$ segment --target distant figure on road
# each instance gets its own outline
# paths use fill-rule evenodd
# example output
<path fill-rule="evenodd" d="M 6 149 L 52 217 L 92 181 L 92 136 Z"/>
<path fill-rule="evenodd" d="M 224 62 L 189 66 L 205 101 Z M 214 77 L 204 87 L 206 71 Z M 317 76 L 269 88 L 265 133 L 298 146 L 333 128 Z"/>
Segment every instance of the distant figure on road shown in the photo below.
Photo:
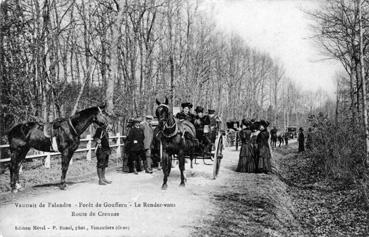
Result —
<path fill-rule="evenodd" d="M 288 146 L 289 134 L 287 130 L 286 130 L 284 134 L 284 138 L 285 146 Z"/>
<path fill-rule="evenodd" d="M 303 132 L 303 128 L 301 127 L 299 128 L 298 141 L 299 145 L 298 148 L 298 152 L 302 152 L 305 151 L 304 142 L 305 144 L 305 137 Z"/>
<path fill-rule="evenodd" d="M 313 143 L 312 134 L 312 129 L 313 128 L 309 127 L 306 140 L 306 149 L 308 150 L 312 150 Z"/>
<path fill-rule="evenodd" d="M 258 155 L 258 172 L 262 172 L 267 173 L 271 172 L 271 153 L 269 143 L 269 136 L 270 136 L 268 131 L 267 128 L 269 126 L 269 122 L 267 121 L 261 120 L 260 123 L 260 129 L 259 127 L 260 132 L 257 137 Z"/>
<path fill-rule="evenodd" d="M 271 138 L 271 142 L 272 148 L 276 148 L 277 138 L 277 133 L 278 131 L 276 127 L 274 126 L 272 130 L 270 132 Z"/>
<path fill-rule="evenodd" d="M 253 146 L 251 143 L 251 133 L 252 135 L 251 126 L 251 122 L 243 118 L 242 123 L 243 128 L 239 133 L 239 135 L 241 143 L 241 147 L 239 155 L 239 160 L 238 165 L 236 171 L 239 172 L 253 173 L 256 172 L 256 166 L 254 157 L 255 155 Z"/>
<path fill-rule="evenodd" d="M 97 173 L 99 181 L 98 180 L 99 185 L 104 185 L 109 184 L 112 182 L 105 179 L 105 170 L 108 165 L 109 157 L 110 153 L 111 155 L 111 150 L 109 144 L 109 137 L 108 133 L 109 125 L 106 129 L 99 127 L 97 128 L 94 136 L 93 137 L 97 144 L 96 150 L 97 164 Z"/>

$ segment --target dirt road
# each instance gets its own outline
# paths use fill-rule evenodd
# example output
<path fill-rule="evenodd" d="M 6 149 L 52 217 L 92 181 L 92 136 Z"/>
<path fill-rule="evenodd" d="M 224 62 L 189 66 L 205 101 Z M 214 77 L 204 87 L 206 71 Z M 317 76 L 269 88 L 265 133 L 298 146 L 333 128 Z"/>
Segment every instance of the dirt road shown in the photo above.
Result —
<path fill-rule="evenodd" d="M 98 186 L 96 178 L 92 178 L 90 182 L 71 185 L 65 192 L 56 188 L 43 191 L 36 195 L 24 195 L 0 207 L 0 236 L 150 236 L 256 236 L 279 236 L 295 234 L 299 234 L 299 226 L 293 218 L 291 202 L 286 194 L 285 185 L 274 175 L 234 173 L 238 160 L 238 153 L 232 148 L 225 151 L 218 180 L 212 180 L 212 166 L 202 164 L 202 160 L 191 170 L 188 163 L 186 167 L 187 184 L 185 188 L 179 187 L 180 180 L 178 166 L 173 169 L 168 182 L 168 190 L 164 191 L 160 189 L 162 181 L 162 173 L 157 171 L 153 174 L 142 173 L 138 175 L 123 173 L 116 171 L 110 173 L 106 176 L 114 182 L 110 185 Z"/>

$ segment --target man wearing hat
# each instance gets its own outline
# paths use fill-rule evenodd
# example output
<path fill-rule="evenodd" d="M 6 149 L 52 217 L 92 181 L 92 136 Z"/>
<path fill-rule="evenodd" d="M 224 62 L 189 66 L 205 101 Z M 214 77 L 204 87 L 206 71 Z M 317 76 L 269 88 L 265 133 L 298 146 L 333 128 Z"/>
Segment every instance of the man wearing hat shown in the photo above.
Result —
<path fill-rule="evenodd" d="M 206 155 L 210 155 L 211 143 L 210 139 L 209 138 L 209 131 L 210 121 L 209 116 L 204 115 L 204 108 L 200 106 L 197 106 L 195 110 L 196 114 L 195 120 L 194 123 L 196 131 L 196 135 L 198 139 L 204 146 L 204 152 Z"/>
<path fill-rule="evenodd" d="M 140 170 L 140 159 L 143 155 L 144 151 L 144 132 L 141 126 L 140 125 L 140 120 L 138 119 L 133 119 L 132 122 L 133 126 L 130 130 L 126 139 L 126 151 L 128 154 L 129 160 L 128 158 L 129 163 L 130 171 L 132 171 L 136 174 L 138 174 L 137 171 Z"/>
<path fill-rule="evenodd" d="M 190 109 L 191 110 L 193 106 L 191 103 L 186 102 L 181 104 L 182 110 L 181 112 L 177 113 L 176 118 L 180 120 L 187 120 L 191 122 L 192 123 L 194 122 L 194 118 L 195 116 L 191 113 Z"/>
<path fill-rule="evenodd" d="M 99 181 L 98 182 L 99 185 L 104 185 L 112 183 L 109 181 L 105 178 L 105 170 L 108 165 L 109 157 L 111 153 L 111 149 L 109 145 L 109 137 L 108 130 L 112 129 L 111 128 L 110 125 L 106 128 L 98 127 L 93 138 L 96 142 L 97 146 L 96 147 L 97 169 L 97 173 Z"/>
<path fill-rule="evenodd" d="M 151 123 L 153 119 L 153 116 L 149 115 L 147 115 L 146 114 L 145 119 L 141 124 L 143 128 L 144 134 L 144 140 L 145 158 L 146 158 L 144 164 L 145 172 L 148 173 L 152 173 L 152 169 L 151 146 L 153 139 L 153 129 Z"/>

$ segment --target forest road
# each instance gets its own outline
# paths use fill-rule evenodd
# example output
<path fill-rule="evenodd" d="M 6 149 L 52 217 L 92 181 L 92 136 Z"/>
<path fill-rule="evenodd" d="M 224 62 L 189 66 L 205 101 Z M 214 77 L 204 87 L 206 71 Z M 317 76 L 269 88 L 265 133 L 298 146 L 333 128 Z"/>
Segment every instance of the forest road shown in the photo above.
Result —
<path fill-rule="evenodd" d="M 162 172 L 157 170 L 152 174 L 146 174 L 142 172 L 137 175 L 114 171 L 107 174 L 107 178 L 113 181 L 112 185 L 98 186 L 96 177 L 87 183 L 79 183 L 69 186 L 66 191 L 55 189 L 44 191 L 36 195 L 24 195 L 0 206 L 0 236 L 131 236 L 253 236 L 257 235 L 268 236 L 282 236 L 288 233 L 298 233 L 298 225 L 293 218 L 290 201 L 286 193 L 284 184 L 274 175 L 235 173 L 238 160 L 238 152 L 231 148 L 227 148 L 224 153 L 219 176 L 216 180 L 212 179 L 212 165 L 205 165 L 201 159 L 191 170 L 186 163 L 186 172 L 187 180 L 186 187 L 179 187 L 180 177 L 178 165 L 173 168 L 169 178 L 167 190 L 161 190 L 162 178 Z"/>

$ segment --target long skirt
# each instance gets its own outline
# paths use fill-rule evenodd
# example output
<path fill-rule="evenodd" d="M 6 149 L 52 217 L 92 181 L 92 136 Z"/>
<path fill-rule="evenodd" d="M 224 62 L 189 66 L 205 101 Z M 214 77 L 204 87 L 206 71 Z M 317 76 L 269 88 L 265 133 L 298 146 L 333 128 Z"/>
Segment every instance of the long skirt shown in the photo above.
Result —
<path fill-rule="evenodd" d="M 254 156 L 255 156 L 254 150 L 253 146 L 249 143 L 244 143 L 243 145 L 242 143 L 241 149 L 239 155 L 239 160 L 238 165 L 236 171 L 239 172 L 253 173 L 256 172 L 256 168 Z"/>
<path fill-rule="evenodd" d="M 267 146 L 261 146 L 259 147 L 258 164 L 258 168 L 257 166 L 258 172 L 262 172 L 266 173 L 271 172 L 271 155 L 270 148 Z"/>

